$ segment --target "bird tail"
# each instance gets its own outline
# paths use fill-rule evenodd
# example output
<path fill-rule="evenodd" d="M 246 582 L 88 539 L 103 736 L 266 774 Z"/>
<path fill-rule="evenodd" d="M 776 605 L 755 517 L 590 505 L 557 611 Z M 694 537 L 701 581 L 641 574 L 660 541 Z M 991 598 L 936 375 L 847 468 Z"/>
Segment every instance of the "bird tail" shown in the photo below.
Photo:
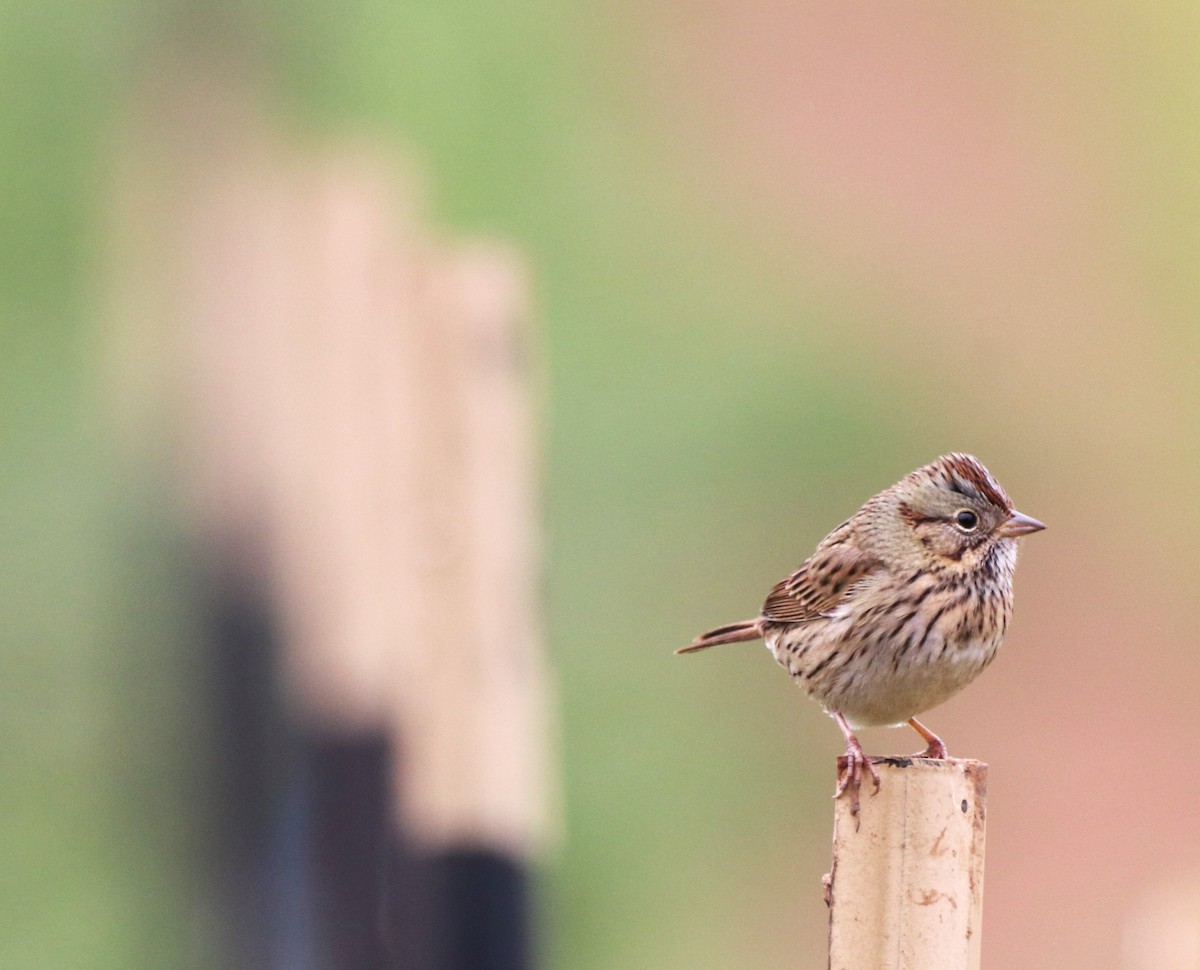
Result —
<path fill-rule="evenodd" d="M 675 654 L 686 654 L 723 644 L 748 641 L 760 638 L 763 634 L 762 618 L 722 626 L 697 636 L 691 644 L 676 650 Z"/>

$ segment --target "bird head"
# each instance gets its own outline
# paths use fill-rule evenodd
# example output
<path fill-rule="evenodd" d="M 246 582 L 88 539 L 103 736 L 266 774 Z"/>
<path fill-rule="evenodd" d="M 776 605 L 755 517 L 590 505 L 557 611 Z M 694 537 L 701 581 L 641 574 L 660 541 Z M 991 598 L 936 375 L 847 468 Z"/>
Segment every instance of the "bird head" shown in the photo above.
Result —
<path fill-rule="evenodd" d="M 997 545 L 1015 546 L 1015 538 L 1046 528 L 1042 523 L 1015 510 L 1007 493 L 979 460 L 967 454 L 952 453 L 916 470 L 879 496 L 886 511 L 886 542 L 890 552 L 907 563 L 923 568 L 970 570 L 979 566 Z"/>

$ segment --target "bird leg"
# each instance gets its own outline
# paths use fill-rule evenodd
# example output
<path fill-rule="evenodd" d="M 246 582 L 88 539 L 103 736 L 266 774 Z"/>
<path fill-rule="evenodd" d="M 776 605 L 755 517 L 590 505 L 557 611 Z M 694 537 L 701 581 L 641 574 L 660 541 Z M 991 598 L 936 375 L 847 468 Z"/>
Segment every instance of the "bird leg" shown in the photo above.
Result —
<path fill-rule="evenodd" d="M 949 756 L 945 745 L 941 739 L 913 717 L 906 722 L 928 743 L 926 750 L 913 756 L 941 760 L 946 760 Z"/>
<path fill-rule="evenodd" d="M 851 800 L 851 812 L 857 822 L 860 806 L 859 797 L 864 765 L 869 773 L 874 784 L 874 793 L 878 792 L 880 785 L 880 777 L 875 767 L 865 755 L 861 746 L 843 715 L 836 711 L 831 713 L 846 739 L 847 747 L 845 755 L 838 759 L 839 776 L 834 798 L 840 797 L 848 792 Z"/>

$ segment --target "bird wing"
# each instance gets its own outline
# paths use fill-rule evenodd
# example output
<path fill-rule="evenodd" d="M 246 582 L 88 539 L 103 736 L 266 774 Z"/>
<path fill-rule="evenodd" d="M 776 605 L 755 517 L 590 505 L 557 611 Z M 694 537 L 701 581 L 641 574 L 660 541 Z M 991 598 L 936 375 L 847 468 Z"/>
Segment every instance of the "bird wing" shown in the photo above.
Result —
<path fill-rule="evenodd" d="M 838 529 L 790 576 L 776 584 L 768 596 L 762 609 L 762 618 L 773 622 L 802 623 L 822 618 L 846 598 L 855 584 L 883 565 L 878 559 L 838 536 Z"/>

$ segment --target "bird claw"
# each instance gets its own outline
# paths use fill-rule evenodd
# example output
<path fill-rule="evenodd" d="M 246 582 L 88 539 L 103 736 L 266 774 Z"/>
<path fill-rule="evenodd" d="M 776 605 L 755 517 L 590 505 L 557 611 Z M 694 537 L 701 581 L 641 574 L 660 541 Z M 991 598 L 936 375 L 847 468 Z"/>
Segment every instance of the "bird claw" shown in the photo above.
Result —
<path fill-rule="evenodd" d="M 923 739 L 927 741 L 927 746 L 925 750 L 910 756 L 914 758 L 922 758 L 936 760 L 947 760 L 949 756 L 945 745 L 942 740 L 914 717 L 908 720 L 908 725 L 918 732 Z"/>
<path fill-rule="evenodd" d="M 876 767 L 866 756 L 856 739 L 847 744 L 846 754 L 838 758 L 838 783 L 834 798 L 839 798 L 849 793 L 851 813 L 854 817 L 857 830 L 859 823 L 860 802 L 859 798 L 864 766 L 870 775 L 874 786 L 872 794 L 879 792 L 881 781 Z"/>
<path fill-rule="evenodd" d="M 934 738 L 923 751 L 912 755 L 911 757 L 938 760 L 949 760 L 949 755 L 945 745 L 940 739 Z"/>

